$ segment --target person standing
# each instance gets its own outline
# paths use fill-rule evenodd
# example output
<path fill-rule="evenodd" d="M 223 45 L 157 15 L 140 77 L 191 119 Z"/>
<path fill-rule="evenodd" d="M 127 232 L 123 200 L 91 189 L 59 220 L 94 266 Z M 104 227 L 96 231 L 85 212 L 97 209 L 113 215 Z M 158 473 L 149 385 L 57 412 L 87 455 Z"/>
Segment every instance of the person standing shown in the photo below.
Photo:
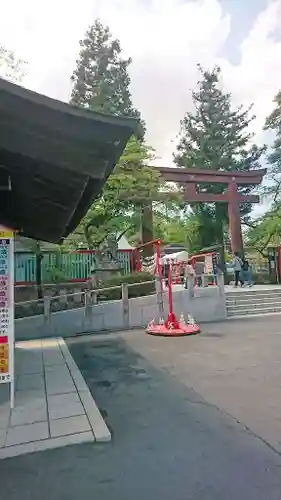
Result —
<path fill-rule="evenodd" d="M 237 287 L 240 280 L 241 288 L 244 284 L 244 282 L 242 276 L 241 277 L 242 271 L 243 262 L 242 260 L 239 256 L 238 252 L 234 252 L 232 260 L 232 266 L 234 270 L 235 280 L 235 287 Z"/>
<path fill-rule="evenodd" d="M 251 287 L 253 286 L 253 283 L 251 274 L 251 270 L 250 265 L 247 259 L 244 256 L 242 263 L 242 272 L 241 270 L 243 281 L 246 282 L 247 282 L 248 286 Z"/>
<path fill-rule="evenodd" d="M 189 259 L 187 263 L 184 267 L 184 271 L 185 279 L 184 286 L 186 290 L 188 287 L 188 277 L 191 276 L 195 277 L 195 271 L 192 265 L 192 261 L 190 260 Z"/>

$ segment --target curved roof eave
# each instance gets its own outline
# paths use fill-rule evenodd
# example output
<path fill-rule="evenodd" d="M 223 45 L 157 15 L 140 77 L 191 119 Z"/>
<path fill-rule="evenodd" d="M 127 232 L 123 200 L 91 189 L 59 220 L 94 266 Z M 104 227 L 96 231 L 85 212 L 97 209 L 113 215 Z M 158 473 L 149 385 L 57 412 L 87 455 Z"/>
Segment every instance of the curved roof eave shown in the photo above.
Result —
<path fill-rule="evenodd" d="M 114 116 L 110 116 L 75 107 L 59 101 L 54 100 L 0 79 L 0 184 L 5 183 L 9 176 L 13 190 L 1 195 L 0 204 L 1 222 L 18 230 L 24 236 L 56 243 L 73 231 L 87 211 L 94 200 L 100 193 L 105 182 L 117 163 L 130 136 L 136 131 L 137 123 L 134 119 Z"/>

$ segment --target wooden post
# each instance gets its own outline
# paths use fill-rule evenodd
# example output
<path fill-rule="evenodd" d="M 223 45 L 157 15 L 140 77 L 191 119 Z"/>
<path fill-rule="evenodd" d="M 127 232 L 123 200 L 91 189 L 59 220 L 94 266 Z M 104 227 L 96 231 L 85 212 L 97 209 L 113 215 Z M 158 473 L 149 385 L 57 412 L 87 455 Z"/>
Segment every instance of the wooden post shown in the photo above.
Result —
<path fill-rule="evenodd" d="M 121 286 L 122 292 L 122 296 L 123 316 L 123 320 L 124 326 L 125 328 L 129 328 L 130 324 L 129 311 L 129 304 L 128 289 L 128 285 L 127 283 L 123 283 Z"/>

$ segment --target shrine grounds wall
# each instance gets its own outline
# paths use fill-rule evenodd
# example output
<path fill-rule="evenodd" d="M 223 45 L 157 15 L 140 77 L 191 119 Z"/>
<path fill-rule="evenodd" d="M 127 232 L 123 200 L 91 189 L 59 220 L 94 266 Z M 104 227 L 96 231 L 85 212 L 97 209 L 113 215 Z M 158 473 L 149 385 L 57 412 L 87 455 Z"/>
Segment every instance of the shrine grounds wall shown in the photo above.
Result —
<path fill-rule="evenodd" d="M 56 336 L 69 337 L 83 334 L 139 328 L 145 328 L 149 321 L 159 316 L 156 294 L 142 297 L 112 301 L 94 305 L 86 305 L 85 307 L 52 313 L 45 309 L 45 314 L 29 317 L 15 319 L 15 332 L 16 340 L 23 340 Z M 202 323 L 223 320 L 227 317 L 225 296 L 222 288 L 214 286 L 209 288 L 195 289 L 193 297 L 189 290 L 180 290 L 173 293 L 174 310 L 178 317 L 182 311 L 186 317 L 188 313 L 193 315 L 197 323 Z M 167 294 L 164 294 L 164 304 L 165 316 L 168 312 L 168 305 Z"/>

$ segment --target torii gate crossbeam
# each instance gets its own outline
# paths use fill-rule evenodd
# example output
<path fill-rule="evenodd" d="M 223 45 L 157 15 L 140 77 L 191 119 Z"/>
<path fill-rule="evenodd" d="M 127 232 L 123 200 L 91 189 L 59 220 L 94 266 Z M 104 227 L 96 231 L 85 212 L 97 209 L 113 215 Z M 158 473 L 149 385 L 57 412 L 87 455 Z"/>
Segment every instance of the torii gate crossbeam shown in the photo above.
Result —
<path fill-rule="evenodd" d="M 239 193 L 238 186 L 256 186 L 261 184 L 262 180 L 266 173 L 266 169 L 263 169 L 241 172 L 236 171 L 232 172 L 226 172 L 213 170 L 160 167 L 155 167 L 161 175 L 164 181 L 177 183 L 184 187 L 184 200 L 189 203 L 227 203 L 228 207 L 229 229 L 232 251 L 243 252 L 243 247 L 240 211 L 240 204 L 245 203 L 259 203 L 259 196 L 255 195 L 244 195 Z M 224 193 L 218 194 L 203 192 L 198 190 L 198 185 L 206 184 L 224 184 L 226 188 Z M 148 216 L 146 209 L 146 217 Z"/>

